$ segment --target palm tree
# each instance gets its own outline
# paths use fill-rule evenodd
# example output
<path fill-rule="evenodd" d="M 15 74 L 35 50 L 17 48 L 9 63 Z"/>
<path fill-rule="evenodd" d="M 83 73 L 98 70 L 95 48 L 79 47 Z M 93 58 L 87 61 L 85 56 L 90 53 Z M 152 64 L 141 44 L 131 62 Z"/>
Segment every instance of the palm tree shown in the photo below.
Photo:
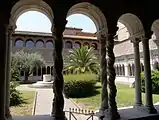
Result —
<path fill-rule="evenodd" d="M 69 51 L 69 55 L 66 59 L 65 61 L 67 62 L 65 62 L 66 68 L 65 66 L 64 70 L 69 70 L 74 72 L 72 73 L 88 73 L 86 72 L 96 73 L 96 75 L 99 71 L 99 64 L 97 58 L 94 53 L 93 50 L 93 48 L 89 48 L 89 50 L 87 46 L 83 46 L 83 47 L 75 49 L 73 49 Z"/>

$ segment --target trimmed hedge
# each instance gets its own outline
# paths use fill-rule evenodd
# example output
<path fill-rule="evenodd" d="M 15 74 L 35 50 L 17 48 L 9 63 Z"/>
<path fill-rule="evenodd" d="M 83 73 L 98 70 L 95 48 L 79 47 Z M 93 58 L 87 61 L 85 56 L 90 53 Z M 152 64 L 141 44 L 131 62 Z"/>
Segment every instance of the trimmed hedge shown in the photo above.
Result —
<path fill-rule="evenodd" d="M 151 72 L 152 86 L 152 93 L 155 94 L 159 94 L 159 71 L 153 71 Z M 141 91 L 144 92 L 145 92 L 145 83 L 144 76 L 144 72 L 142 72 L 141 75 Z"/>
<path fill-rule="evenodd" d="M 88 74 L 90 75 L 86 74 L 88 75 L 80 74 L 82 75 L 72 75 L 64 76 L 64 94 L 68 99 L 68 97 L 75 98 L 85 97 L 88 96 L 93 95 L 93 94 L 95 90 L 95 85 L 97 80 L 96 75 L 92 75 Z M 69 78 L 71 79 L 68 79 Z"/>
<path fill-rule="evenodd" d="M 24 100 L 21 93 L 15 88 L 19 85 L 18 84 L 16 81 L 11 81 L 10 84 L 10 106 L 16 106 L 23 103 L 24 101 Z"/>

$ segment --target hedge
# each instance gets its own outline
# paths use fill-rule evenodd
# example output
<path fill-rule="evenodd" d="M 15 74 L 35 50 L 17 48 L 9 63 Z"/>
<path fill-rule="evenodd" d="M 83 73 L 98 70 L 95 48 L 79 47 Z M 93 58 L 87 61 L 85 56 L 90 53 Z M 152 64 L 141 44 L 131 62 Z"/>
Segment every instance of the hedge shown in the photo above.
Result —
<path fill-rule="evenodd" d="M 152 93 L 155 94 L 159 94 L 159 71 L 153 71 L 151 72 L 152 86 Z M 144 72 L 142 72 L 141 75 L 141 91 L 144 92 L 145 92 L 145 83 L 144 76 Z"/>
<path fill-rule="evenodd" d="M 97 79 L 96 75 L 86 75 L 80 74 L 82 75 L 72 75 L 64 76 L 64 95 L 67 97 L 75 98 L 86 97 L 92 95 L 93 95 L 93 94 L 95 90 L 95 86 Z M 68 79 L 69 78 L 71 79 Z"/>

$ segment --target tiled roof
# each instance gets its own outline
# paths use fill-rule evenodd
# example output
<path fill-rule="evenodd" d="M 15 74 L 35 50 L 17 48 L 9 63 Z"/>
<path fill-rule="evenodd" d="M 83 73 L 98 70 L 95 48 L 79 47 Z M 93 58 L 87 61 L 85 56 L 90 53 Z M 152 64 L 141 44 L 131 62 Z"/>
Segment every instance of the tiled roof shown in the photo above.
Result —
<path fill-rule="evenodd" d="M 122 56 L 123 55 L 134 54 L 134 50 L 133 45 L 130 41 L 129 39 L 125 41 L 114 46 L 114 51 L 115 57 Z M 149 46 L 150 50 L 158 49 L 157 48 L 157 46 L 153 40 L 151 40 L 153 39 L 149 40 Z M 140 51 L 141 53 L 143 50 L 142 42 L 141 41 L 139 45 Z"/>
<path fill-rule="evenodd" d="M 47 33 L 35 32 L 21 31 L 15 31 L 14 35 L 15 34 L 24 35 L 30 35 L 41 36 L 45 36 L 52 37 L 52 33 Z M 65 35 L 62 37 L 66 38 L 70 38 L 79 39 L 84 39 L 97 40 L 97 37 L 90 36 L 76 35 Z"/>

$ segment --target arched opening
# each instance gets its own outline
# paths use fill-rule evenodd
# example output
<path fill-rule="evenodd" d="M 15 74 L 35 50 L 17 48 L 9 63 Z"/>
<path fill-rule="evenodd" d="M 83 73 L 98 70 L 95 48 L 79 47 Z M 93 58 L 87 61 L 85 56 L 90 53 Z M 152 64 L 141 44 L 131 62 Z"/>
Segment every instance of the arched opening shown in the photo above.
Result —
<path fill-rule="evenodd" d="M 144 66 L 142 62 L 141 64 L 141 72 L 145 71 L 144 70 Z"/>
<path fill-rule="evenodd" d="M 84 46 L 88 46 L 86 47 L 90 48 L 90 44 L 88 42 L 84 42 L 83 45 Z"/>
<path fill-rule="evenodd" d="M 44 41 L 40 39 L 36 41 L 36 48 L 44 48 Z"/>
<path fill-rule="evenodd" d="M 47 40 L 46 43 L 46 48 L 52 49 L 53 47 L 54 49 L 53 42 L 52 40 L 51 40 Z"/>
<path fill-rule="evenodd" d="M 75 42 L 74 44 L 74 48 L 80 48 L 81 47 L 81 43 L 79 42 Z"/>
<path fill-rule="evenodd" d="M 51 70 L 49 66 L 47 66 L 47 74 L 50 74 L 50 70 Z"/>
<path fill-rule="evenodd" d="M 20 38 L 19 38 L 15 40 L 15 45 L 13 46 L 18 47 L 23 47 L 24 45 L 24 41 Z"/>
<path fill-rule="evenodd" d="M 93 50 L 97 50 L 98 49 L 97 44 L 98 43 L 92 43 L 91 47 L 95 49 Z"/>
<path fill-rule="evenodd" d="M 72 49 L 72 42 L 68 41 L 66 41 L 65 44 L 65 48 L 68 49 Z"/>
<path fill-rule="evenodd" d="M 34 48 L 35 46 L 34 41 L 32 39 L 28 39 L 27 41 L 26 39 L 25 47 Z"/>

